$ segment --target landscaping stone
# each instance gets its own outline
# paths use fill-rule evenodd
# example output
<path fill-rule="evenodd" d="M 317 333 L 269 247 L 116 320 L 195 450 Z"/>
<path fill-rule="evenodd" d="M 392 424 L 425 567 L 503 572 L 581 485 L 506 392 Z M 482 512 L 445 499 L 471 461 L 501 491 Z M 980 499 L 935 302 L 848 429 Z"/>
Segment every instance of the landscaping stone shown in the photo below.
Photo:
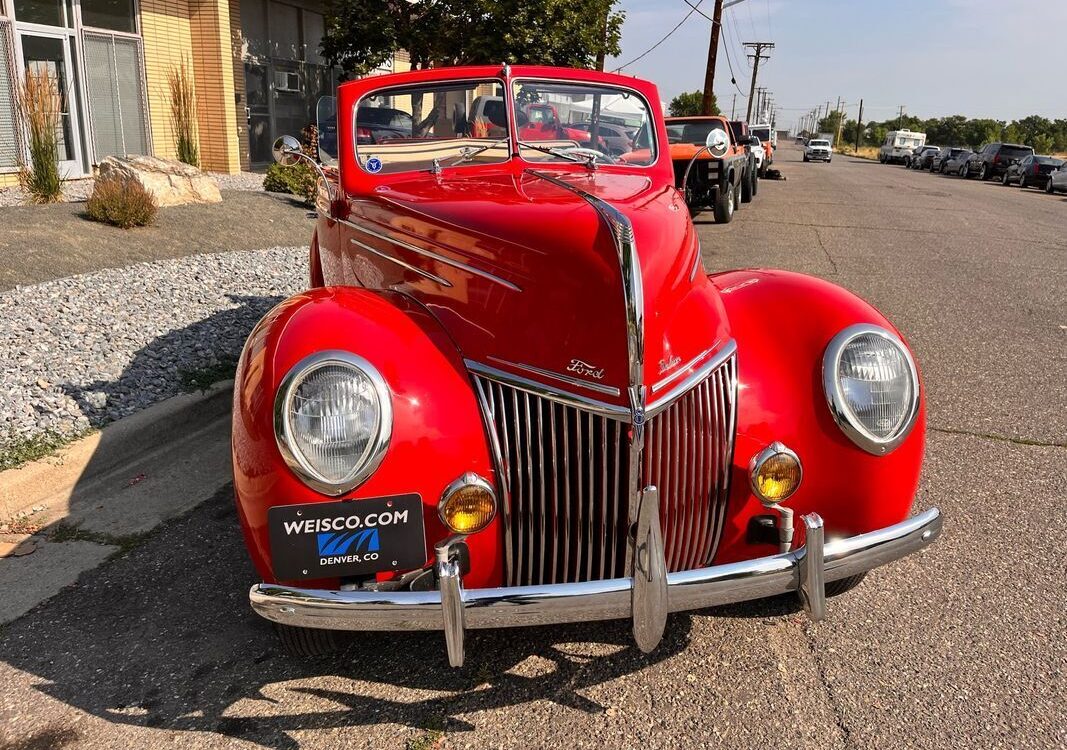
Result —
<path fill-rule="evenodd" d="M 117 180 L 121 182 L 137 181 L 152 194 L 158 206 L 162 207 L 196 203 L 215 203 L 223 200 L 218 185 L 214 178 L 193 166 L 177 161 L 148 156 L 129 156 L 123 157 L 107 156 L 100 163 L 98 169 L 98 180 Z"/>
<path fill-rule="evenodd" d="M 180 392 L 189 375 L 208 370 L 222 378 L 235 361 L 252 327 L 274 304 L 306 287 L 307 248 L 282 247 L 263 250 L 197 255 L 64 278 L 0 292 L 0 451 L 48 432 L 72 435 L 106 424 Z"/>

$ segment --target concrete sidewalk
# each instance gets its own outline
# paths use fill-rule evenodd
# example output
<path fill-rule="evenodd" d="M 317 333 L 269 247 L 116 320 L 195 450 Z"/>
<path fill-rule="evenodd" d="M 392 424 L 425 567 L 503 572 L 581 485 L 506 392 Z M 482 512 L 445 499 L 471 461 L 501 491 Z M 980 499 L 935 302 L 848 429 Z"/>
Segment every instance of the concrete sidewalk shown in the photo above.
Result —
<path fill-rule="evenodd" d="M 210 497 L 231 479 L 229 435 L 232 382 L 222 382 L 201 393 L 177 396 L 117 422 L 65 448 L 56 455 L 0 474 L 0 523 L 9 528 L 0 538 L 0 624 L 16 619 L 78 579 L 79 575 L 134 545 L 163 522 L 187 512 Z"/>

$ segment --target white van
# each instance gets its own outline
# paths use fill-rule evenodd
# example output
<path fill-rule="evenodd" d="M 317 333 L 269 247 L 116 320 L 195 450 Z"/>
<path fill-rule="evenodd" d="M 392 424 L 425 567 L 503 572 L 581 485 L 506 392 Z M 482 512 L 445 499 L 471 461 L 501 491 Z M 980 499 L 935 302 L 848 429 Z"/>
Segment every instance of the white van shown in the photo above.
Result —
<path fill-rule="evenodd" d="M 901 130 L 888 132 L 879 152 L 879 161 L 884 164 L 897 162 L 902 163 L 917 149 L 926 144 L 926 134 L 903 129 Z"/>

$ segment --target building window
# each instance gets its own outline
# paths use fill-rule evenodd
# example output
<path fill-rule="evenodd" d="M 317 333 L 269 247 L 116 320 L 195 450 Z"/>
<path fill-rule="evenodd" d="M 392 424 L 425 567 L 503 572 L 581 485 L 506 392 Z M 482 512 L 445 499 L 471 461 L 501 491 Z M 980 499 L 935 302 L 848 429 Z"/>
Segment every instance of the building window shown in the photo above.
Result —
<path fill-rule="evenodd" d="M 147 154 L 148 150 L 143 85 L 140 71 L 142 67 L 140 42 L 137 38 L 99 34 L 86 32 L 83 36 L 83 46 L 86 63 L 86 91 L 88 96 L 94 151 L 96 162 L 109 155 Z"/>
<path fill-rule="evenodd" d="M 18 165 L 19 143 L 16 114 L 14 67 L 11 31 L 11 23 L 0 18 L 0 170 L 10 170 Z"/>
<path fill-rule="evenodd" d="M 81 6 L 82 22 L 84 26 L 100 28 L 129 33 L 134 33 L 136 29 L 136 20 L 133 0 L 81 0 Z"/>
<path fill-rule="evenodd" d="M 29 23 L 68 28 L 73 27 L 73 12 L 71 0 L 14 0 L 15 17 L 19 23 Z"/>

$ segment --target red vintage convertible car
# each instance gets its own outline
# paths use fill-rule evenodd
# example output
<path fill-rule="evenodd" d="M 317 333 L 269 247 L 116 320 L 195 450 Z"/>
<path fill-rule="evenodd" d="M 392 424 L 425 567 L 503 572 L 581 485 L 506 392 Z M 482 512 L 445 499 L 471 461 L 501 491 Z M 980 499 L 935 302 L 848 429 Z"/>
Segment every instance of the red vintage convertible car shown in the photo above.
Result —
<path fill-rule="evenodd" d="M 925 432 L 922 388 L 912 356 L 898 331 L 871 305 L 827 281 L 771 269 L 706 273 L 696 232 L 674 177 L 657 89 L 642 80 L 584 70 L 508 66 L 424 70 L 346 82 L 337 91 L 337 164 L 321 167 L 317 223 L 310 243 L 310 289 L 279 304 L 254 328 L 239 362 L 234 398 L 232 446 L 236 497 L 244 539 L 262 581 L 249 592 L 253 610 L 275 623 L 286 647 L 308 655 L 335 647 L 343 630 L 443 630 L 450 664 L 462 665 L 467 629 L 631 618 L 637 646 L 649 652 L 659 644 L 668 614 L 796 591 L 813 619 L 823 618 L 827 597 L 856 585 L 868 570 L 919 550 L 939 536 L 942 518 L 936 507 L 909 518 L 920 472 Z M 570 141 L 522 141 L 514 113 L 531 102 L 548 102 L 570 122 L 617 116 L 601 104 L 626 101 L 626 121 L 642 120 L 646 157 L 621 160 Z M 375 143 L 359 143 L 360 111 L 371 101 L 412 114 L 418 137 Z M 471 137 L 466 110 L 479 95 L 504 97 L 509 132 L 497 138 Z M 284 165 L 304 158 L 293 138 L 281 138 L 274 151 Z"/>

